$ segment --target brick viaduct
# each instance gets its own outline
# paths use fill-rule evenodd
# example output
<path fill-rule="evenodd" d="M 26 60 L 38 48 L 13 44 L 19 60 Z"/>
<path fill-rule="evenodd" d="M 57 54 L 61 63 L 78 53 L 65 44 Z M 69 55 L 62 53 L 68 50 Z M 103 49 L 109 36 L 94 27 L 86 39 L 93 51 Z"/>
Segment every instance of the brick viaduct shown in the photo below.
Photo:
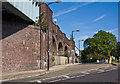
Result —
<path fill-rule="evenodd" d="M 3 38 L 1 39 L 2 43 L 2 67 L 3 73 L 5 72 L 22 71 L 31 70 L 35 70 L 40 68 L 40 40 L 41 42 L 41 55 L 42 61 L 41 59 L 42 67 L 42 68 L 46 68 L 47 66 L 47 51 L 48 35 L 47 31 L 45 32 L 41 31 L 41 41 L 40 38 L 40 28 L 36 26 L 32 25 L 29 24 L 32 24 L 25 21 L 19 17 L 14 15 L 11 13 L 3 12 L 2 27 L 2 36 Z M 72 56 L 71 49 L 72 51 L 72 41 L 71 41 L 66 37 L 65 33 L 62 33 L 59 27 L 60 26 L 55 25 L 52 20 L 52 12 L 50 8 L 45 4 L 41 5 L 41 12 L 45 12 L 43 13 L 47 14 L 48 7 L 49 9 L 49 17 L 50 15 L 49 22 L 49 31 L 50 29 L 49 36 L 49 43 L 50 51 L 49 49 L 50 56 L 49 61 L 50 59 L 50 67 L 60 63 L 53 63 L 53 56 L 60 57 L 65 57 L 64 55 L 66 51 L 69 53 L 70 57 Z M 75 48 L 75 43 L 73 42 L 74 50 Z M 59 58 L 54 58 L 57 59 Z M 71 60 L 70 61 L 71 63 Z"/>

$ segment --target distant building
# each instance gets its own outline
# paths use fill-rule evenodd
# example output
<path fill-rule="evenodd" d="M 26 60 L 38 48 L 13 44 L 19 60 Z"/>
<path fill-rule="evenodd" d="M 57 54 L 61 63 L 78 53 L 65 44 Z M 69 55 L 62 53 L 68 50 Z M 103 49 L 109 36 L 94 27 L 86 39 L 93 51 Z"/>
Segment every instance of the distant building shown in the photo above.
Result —
<path fill-rule="evenodd" d="M 75 45 L 75 61 L 78 62 L 78 58 L 80 55 L 78 54 L 80 54 L 79 50 L 80 51 Z"/>

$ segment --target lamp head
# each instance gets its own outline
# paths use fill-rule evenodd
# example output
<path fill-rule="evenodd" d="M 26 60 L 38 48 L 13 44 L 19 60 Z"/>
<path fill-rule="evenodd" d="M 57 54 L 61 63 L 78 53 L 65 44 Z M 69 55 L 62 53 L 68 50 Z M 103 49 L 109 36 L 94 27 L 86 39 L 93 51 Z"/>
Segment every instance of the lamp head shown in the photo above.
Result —
<path fill-rule="evenodd" d="M 55 24 L 57 21 L 57 19 L 54 19 Z"/>
<path fill-rule="evenodd" d="M 61 1 L 57 0 L 59 1 L 54 2 L 57 3 L 61 3 Z"/>
<path fill-rule="evenodd" d="M 76 30 L 76 32 L 79 32 L 81 30 Z"/>

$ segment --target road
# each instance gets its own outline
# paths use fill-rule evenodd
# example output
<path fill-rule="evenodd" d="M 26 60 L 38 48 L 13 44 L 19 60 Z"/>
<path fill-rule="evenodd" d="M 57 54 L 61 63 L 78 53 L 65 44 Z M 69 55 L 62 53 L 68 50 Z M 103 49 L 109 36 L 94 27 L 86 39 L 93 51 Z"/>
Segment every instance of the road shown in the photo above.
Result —
<path fill-rule="evenodd" d="M 87 82 L 85 83 L 94 82 L 113 82 L 118 83 L 118 69 L 116 68 L 112 68 L 108 69 L 99 69 L 97 70 L 84 72 L 79 74 L 69 75 L 64 76 L 64 78 L 60 78 L 55 80 L 55 79 L 53 80 L 47 81 L 51 83 L 59 82 L 66 83 L 67 82 L 78 83 L 82 82 L 80 83 Z"/>
<path fill-rule="evenodd" d="M 75 83 L 79 83 L 82 82 L 82 84 L 83 84 L 84 81 L 85 83 L 92 82 L 118 82 L 118 67 L 114 66 L 106 68 L 101 66 L 108 66 L 103 64 L 99 65 L 100 64 L 85 64 L 83 65 L 78 65 L 66 68 L 67 69 L 51 73 L 41 76 L 26 78 L 15 80 L 8 81 L 9 83 L 10 84 L 15 84 L 13 83 L 17 84 L 15 83 L 19 84 L 17 83 L 21 84 L 22 81 L 22 84 L 23 84 L 24 81 L 25 83 L 26 84 L 28 81 L 29 83 L 27 84 L 33 83 L 31 84 L 46 83 L 63 83 L 63 84 L 67 82 Z M 96 67 L 101 67 L 99 68 Z M 5 84 L 4 82 L 3 84 Z"/>
<path fill-rule="evenodd" d="M 86 82 L 87 79 L 87 82 L 118 82 L 118 69 L 109 69 L 107 70 L 99 70 L 93 73 L 91 72 L 87 72 L 83 74 L 74 76 L 74 78 L 61 81 L 62 82 Z M 86 75 L 86 73 L 87 73 L 87 74 Z"/>

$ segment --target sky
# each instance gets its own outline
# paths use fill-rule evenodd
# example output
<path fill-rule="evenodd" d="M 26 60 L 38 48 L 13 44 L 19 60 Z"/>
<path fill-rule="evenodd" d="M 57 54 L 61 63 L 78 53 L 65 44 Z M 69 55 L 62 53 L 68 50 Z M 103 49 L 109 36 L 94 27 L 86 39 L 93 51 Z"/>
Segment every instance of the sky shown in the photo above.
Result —
<path fill-rule="evenodd" d="M 74 38 L 76 46 L 78 47 L 78 41 L 80 40 L 84 40 L 88 38 L 92 38 L 94 34 L 101 30 L 112 33 L 116 36 L 118 40 L 118 2 L 94 2 L 97 0 L 92 0 L 89 2 L 64 2 L 55 4 L 51 4 L 50 7 L 53 12 L 53 20 L 56 19 L 57 19 L 57 23 L 56 23 L 60 28 L 63 33 L 65 33 L 68 38 L 70 38 L 71 32 L 79 29 L 81 31 L 79 32 L 74 32 Z M 80 50 L 82 50 L 84 49 L 83 44 L 84 41 L 81 41 L 81 46 Z"/>
<path fill-rule="evenodd" d="M 61 0 L 59 1 L 66 2 L 92 2 L 90 1 L 94 2 L 92 1 L 97 2 L 119 2 L 119 0 Z M 37 0 L 39 1 L 52 2 L 57 1 L 55 0 Z"/>

